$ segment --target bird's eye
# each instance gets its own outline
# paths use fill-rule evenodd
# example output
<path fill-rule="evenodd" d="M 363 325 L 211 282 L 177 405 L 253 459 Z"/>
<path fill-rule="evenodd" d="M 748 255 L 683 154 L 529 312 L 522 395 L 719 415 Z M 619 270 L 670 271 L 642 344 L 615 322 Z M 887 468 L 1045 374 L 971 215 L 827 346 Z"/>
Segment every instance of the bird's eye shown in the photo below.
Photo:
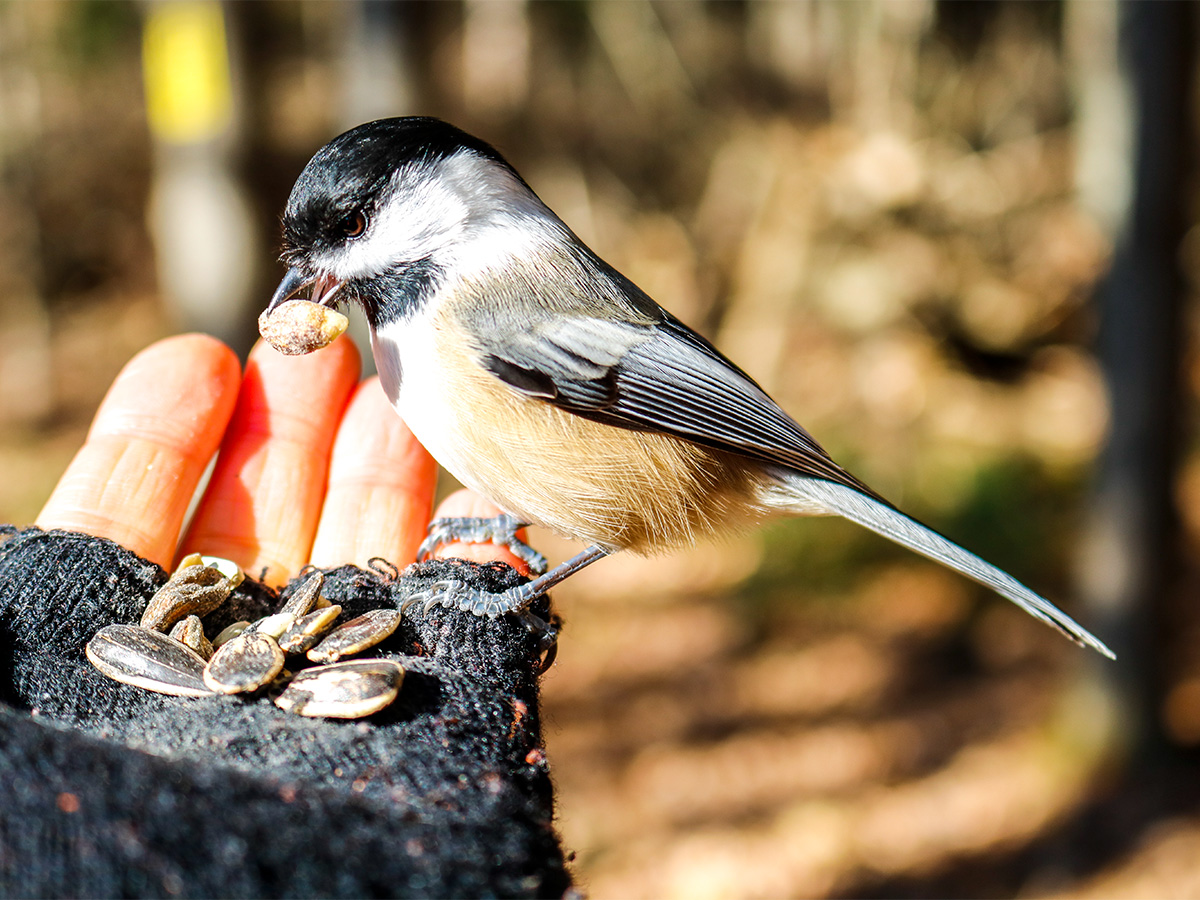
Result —
<path fill-rule="evenodd" d="M 350 214 L 340 221 L 338 229 L 345 238 L 352 239 L 361 236 L 365 231 L 367 227 L 367 218 L 364 212 L 360 210 Z"/>

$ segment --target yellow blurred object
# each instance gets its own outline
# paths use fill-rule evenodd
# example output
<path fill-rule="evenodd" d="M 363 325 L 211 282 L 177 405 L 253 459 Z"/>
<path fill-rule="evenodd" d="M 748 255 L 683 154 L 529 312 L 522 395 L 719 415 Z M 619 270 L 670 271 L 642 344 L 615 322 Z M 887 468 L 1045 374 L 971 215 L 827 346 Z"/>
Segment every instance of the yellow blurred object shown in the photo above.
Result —
<path fill-rule="evenodd" d="M 156 138 L 174 143 L 192 143 L 215 138 L 230 124 L 232 113 L 231 79 L 223 13 L 219 3 L 214 0 L 185 0 L 181 2 L 156 3 L 148 8 L 143 35 L 143 67 L 149 124 Z"/>

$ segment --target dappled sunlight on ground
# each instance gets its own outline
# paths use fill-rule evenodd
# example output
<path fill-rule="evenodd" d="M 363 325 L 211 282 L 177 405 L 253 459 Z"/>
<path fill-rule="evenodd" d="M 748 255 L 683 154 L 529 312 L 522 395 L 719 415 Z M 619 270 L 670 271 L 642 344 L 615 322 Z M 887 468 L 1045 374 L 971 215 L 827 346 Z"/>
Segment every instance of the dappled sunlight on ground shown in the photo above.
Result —
<path fill-rule="evenodd" d="M 558 600 L 568 622 L 559 660 L 544 684 L 547 744 L 557 780 L 562 829 L 588 889 L 594 897 L 713 897 L 855 895 L 896 879 L 918 878 L 966 859 L 1018 850 L 1072 815 L 1097 780 L 1104 729 L 1065 729 L 1060 706 L 1066 700 L 1075 650 L 1020 616 L 994 615 L 969 625 L 977 603 L 995 604 L 929 564 L 884 566 L 849 596 L 818 603 L 803 587 L 803 566 L 798 564 L 792 609 L 781 610 L 768 627 L 754 628 L 720 592 L 638 599 L 592 598 L 590 587 L 566 586 Z M 968 644 L 993 642 L 1001 647 L 973 659 Z M 621 568 L 619 557 L 594 566 Z"/>

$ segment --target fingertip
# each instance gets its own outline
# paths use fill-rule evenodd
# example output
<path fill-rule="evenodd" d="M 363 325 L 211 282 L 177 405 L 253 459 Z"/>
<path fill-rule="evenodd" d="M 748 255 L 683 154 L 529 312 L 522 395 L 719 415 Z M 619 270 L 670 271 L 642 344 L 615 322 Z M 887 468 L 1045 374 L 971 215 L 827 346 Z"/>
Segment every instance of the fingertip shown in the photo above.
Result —
<path fill-rule="evenodd" d="M 219 439 L 232 412 L 241 378 L 241 367 L 237 356 L 227 345 L 208 335 L 193 333 L 164 338 L 150 345 L 133 356 L 117 375 L 101 403 L 89 431 L 89 438 L 107 435 L 136 433 L 180 447 L 209 444 L 203 437 Z"/>
<path fill-rule="evenodd" d="M 143 368 L 162 367 L 176 368 L 184 362 L 193 382 L 202 385 L 208 379 L 213 379 L 223 394 L 231 386 L 236 388 L 241 379 L 241 364 L 235 352 L 227 345 L 213 336 L 201 333 L 185 333 L 164 338 L 150 345 L 133 356 L 118 376 L 118 380 L 128 372 L 136 372 Z"/>
<path fill-rule="evenodd" d="M 353 340 L 345 336 L 335 340 L 324 348 L 306 354 L 292 355 L 281 353 L 261 338 L 253 346 L 248 357 L 248 364 L 274 369 L 292 369 L 298 373 L 318 370 L 351 374 L 356 382 L 361 368 L 361 356 Z"/>
<path fill-rule="evenodd" d="M 447 496 L 437 508 L 435 512 L 435 518 L 448 518 L 471 517 L 488 518 L 500 515 L 504 512 L 493 503 L 470 489 L 462 488 Z"/>
<path fill-rule="evenodd" d="M 123 367 L 101 403 L 84 444 L 60 480 L 37 519 L 39 527 L 72 530 L 109 538 L 158 563 L 168 564 L 190 498 L 231 417 L 241 377 L 237 356 L 224 344 L 208 335 L 186 334 L 160 340 L 139 352 Z"/>

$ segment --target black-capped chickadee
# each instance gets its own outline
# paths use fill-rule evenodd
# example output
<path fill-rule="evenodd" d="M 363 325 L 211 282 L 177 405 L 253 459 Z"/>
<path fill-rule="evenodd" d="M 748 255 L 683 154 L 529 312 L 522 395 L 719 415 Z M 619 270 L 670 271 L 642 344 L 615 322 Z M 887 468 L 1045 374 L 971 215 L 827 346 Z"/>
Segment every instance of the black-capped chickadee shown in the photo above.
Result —
<path fill-rule="evenodd" d="M 1062 611 L 1000 570 L 901 512 L 840 466 L 746 374 L 583 244 L 492 146 L 434 118 L 411 117 L 371 121 L 332 140 L 305 166 L 288 200 L 283 220 L 287 273 L 270 304 L 273 308 L 306 289 L 315 303 L 357 302 L 365 313 L 383 389 L 414 434 L 449 472 L 523 523 L 538 524 L 590 545 L 583 553 L 519 588 L 493 596 L 443 582 L 435 601 L 489 615 L 518 611 L 568 575 L 615 550 L 654 553 L 773 514 L 841 515 L 988 586 L 1079 643 L 1112 657 L 1107 647 Z"/>

